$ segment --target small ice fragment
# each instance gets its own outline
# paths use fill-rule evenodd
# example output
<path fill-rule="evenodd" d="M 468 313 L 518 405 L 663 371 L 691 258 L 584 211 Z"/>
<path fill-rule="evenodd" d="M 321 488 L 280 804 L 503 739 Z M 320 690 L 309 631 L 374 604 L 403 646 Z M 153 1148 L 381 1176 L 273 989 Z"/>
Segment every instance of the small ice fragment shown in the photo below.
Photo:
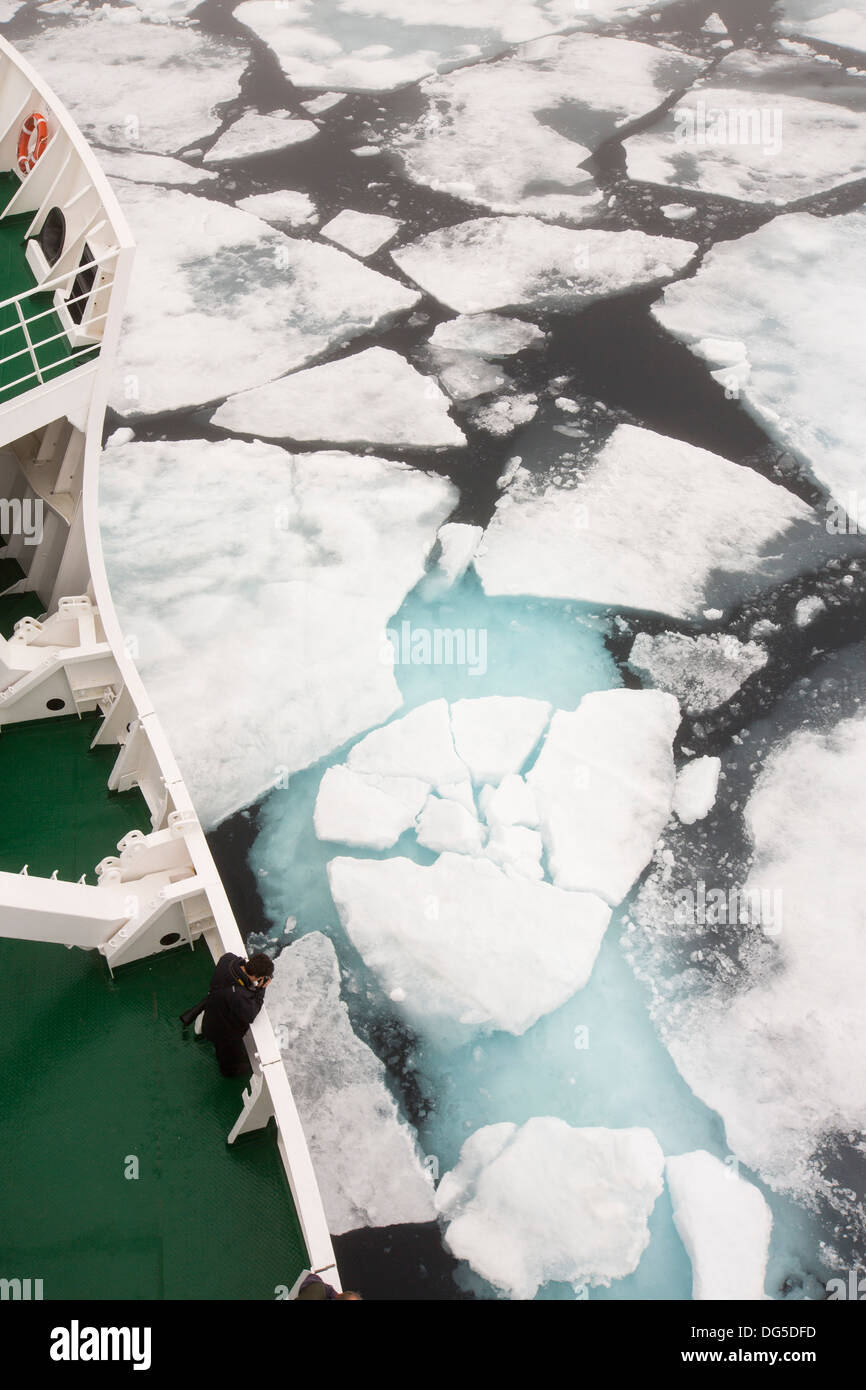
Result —
<path fill-rule="evenodd" d="M 824 600 L 815 594 L 803 598 L 797 603 L 794 612 L 794 619 L 797 626 L 803 628 L 810 624 L 826 607 Z"/>
<path fill-rule="evenodd" d="M 690 761 L 679 772 L 675 787 L 672 808 L 682 824 L 691 824 L 705 818 L 715 803 L 722 760 L 717 757 L 704 756 Z"/>

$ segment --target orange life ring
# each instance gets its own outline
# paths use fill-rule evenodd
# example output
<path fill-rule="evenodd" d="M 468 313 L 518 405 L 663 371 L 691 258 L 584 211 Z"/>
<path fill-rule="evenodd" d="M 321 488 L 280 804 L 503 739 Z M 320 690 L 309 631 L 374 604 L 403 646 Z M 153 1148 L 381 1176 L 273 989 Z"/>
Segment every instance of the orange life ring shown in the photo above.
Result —
<path fill-rule="evenodd" d="M 45 118 L 39 112 L 32 112 L 25 120 L 20 132 L 17 150 L 17 159 L 19 171 L 25 175 L 29 173 L 44 152 L 48 139 L 48 130 Z"/>

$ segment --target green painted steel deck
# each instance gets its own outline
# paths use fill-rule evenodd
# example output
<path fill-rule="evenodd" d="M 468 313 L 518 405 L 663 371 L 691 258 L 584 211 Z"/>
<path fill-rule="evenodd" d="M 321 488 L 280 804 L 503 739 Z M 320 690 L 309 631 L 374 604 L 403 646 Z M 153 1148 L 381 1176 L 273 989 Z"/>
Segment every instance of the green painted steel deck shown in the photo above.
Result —
<path fill-rule="evenodd" d="M 213 962 L 203 942 L 120 968 L 112 981 L 99 953 L 0 938 L 0 1162 L 0 1278 L 42 1278 L 45 1299 L 273 1299 L 279 1285 L 292 1285 L 308 1259 L 277 1148 L 273 1124 L 228 1146 L 225 1138 L 240 1111 L 243 1081 L 220 1076 L 211 1046 L 182 1030 L 177 1015 L 205 994 Z M 117 749 L 90 749 L 98 715 L 8 725 L 0 734 L 0 869 L 49 875 L 55 867 L 63 879 L 94 878 L 94 866 L 133 827 L 150 830 L 150 820 L 140 792 L 109 793 L 105 784 Z M 12 599 L 0 598 L 0 622 L 7 623 Z"/>
<path fill-rule="evenodd" d="M 24 593 L 0 597 L 0 635 L 8 639 L 13 635 L 15 624 L 18 620 L 26 616 L 39 618 L 44 611 L 44 605 L 35 593 L 29 591 Z M 0 584 L 2 584 L 2 572 L 0 572 Z"/>
<path fill-rule="evenodd" d="M 145 803 L 137 789 L 121 793 L 108 792 L 107 780 L 117 755 L 116 746 L 89 749 L 100 720 L 95 714 L 6 725 L 0 732 L 0 782 L 7 793 L 0 797 L 0 870 L 17 872 L 27 863 L 30 873 L 48 876 L 57 868 L 59 878 L 74 882 L 84 873 L 89 883 L 96 883 L 95 866 L 105 855 L 115 854 L 117 842 L 131 829 L 152 830 Z"/>
<path fill-rule="evenodd" d="M 8 639 L 13 635 L 15 623 L 24 616 L 40 617 L 44 610 L 44 606 L 37 594 L 31 591 L 8 595 L 2 591 L 26 577 L 17 560 L 0 556 L 0 635 Z M 0 535 L 0 545 L 5 543 L 6 538 Z"/>
<path fill-rule="evenodd" d="M 280 1285 L 291 1286 L 306 1264 L 306 1253 L 275 1142 L 273 1124 L 228 1146 L 225 1137 L 239 1113 L 243 1081 L 221 1077 L 210 1045 L 183 1031 L 176 1015 L 206 992 L 212 961 L 203 943 L 120 968 L 113 982 L 100 955 L 64 947 L 0 940 L 3 1099 L 0 1108 L 0 1142 L 4 1179 L 0 1193 L 0 1277 L 42 1278 L 45 1299 L 273 1299 Z"/>
<path fill-rule="evenodd" d="M 33 315 L 43 315 L 27 325 L 41 375 L 44 381 L 53 380 L 59 375 L 92 359 L 98 353 L 98 347 L 76 356 L 53 308 L 54 291 L 30 295 L 21 305 L 22 312 L 29 321 Z M 0 404 L 39 385 L 18 313 L 13 304 L 0 308 Z M 26 260 L 24 240 L 33 219 L 32 211 L 0 218 L 0 302 L 33 289 L 37 282 Z M 5 209 L 19 182 L 12 173 L 0 174 L 0 203 Z"/>

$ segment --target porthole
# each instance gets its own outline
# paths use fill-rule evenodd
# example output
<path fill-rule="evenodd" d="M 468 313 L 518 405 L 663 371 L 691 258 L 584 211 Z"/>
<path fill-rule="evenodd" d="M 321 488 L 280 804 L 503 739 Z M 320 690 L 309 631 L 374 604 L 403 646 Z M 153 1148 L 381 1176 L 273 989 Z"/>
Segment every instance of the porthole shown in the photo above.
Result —
<path fill-rule="evenodd" d="M 65 240 L 66 230 L 66 222 L 64 214 L 59 207 L 52 207 L 46 217 L 38 237 L 39 244 L 49 266 L 54 266 L 61 256 Z"/>
<path fill-rule="evenodd" d="M 48 700 L 46 706 L 50 711 L 58 711 L 65 708 L 65 700 L 55 697 Z"/>
<path fill-rule="evenodd" d="M 176 944 L 181 938 L 179 932 L 171 932 L 160 938 L 160 945 L 167 947 Z"/>

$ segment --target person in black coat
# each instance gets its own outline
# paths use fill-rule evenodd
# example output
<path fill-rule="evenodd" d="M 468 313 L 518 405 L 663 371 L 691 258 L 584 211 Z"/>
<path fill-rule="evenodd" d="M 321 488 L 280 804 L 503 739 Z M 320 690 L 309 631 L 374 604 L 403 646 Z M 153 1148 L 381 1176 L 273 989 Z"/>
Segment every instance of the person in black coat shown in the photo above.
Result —
<path fill-rule="evenodd" d="M 201 1034 L 214 1044 L 220 1071 L 227 1076 L 250 1075 L 251 1069 L 243 1039 L 249 1027 L 263 1006 L 266 988 L 273 975 L 273 961 L 261 952 L 247 959 L 227 952 L 218 961 L 211 980 L 209 992 L 204 1000 L 180 1016 L 185 1026 L 194 1021 L 200 1012 L 204 1014 Z"/>

